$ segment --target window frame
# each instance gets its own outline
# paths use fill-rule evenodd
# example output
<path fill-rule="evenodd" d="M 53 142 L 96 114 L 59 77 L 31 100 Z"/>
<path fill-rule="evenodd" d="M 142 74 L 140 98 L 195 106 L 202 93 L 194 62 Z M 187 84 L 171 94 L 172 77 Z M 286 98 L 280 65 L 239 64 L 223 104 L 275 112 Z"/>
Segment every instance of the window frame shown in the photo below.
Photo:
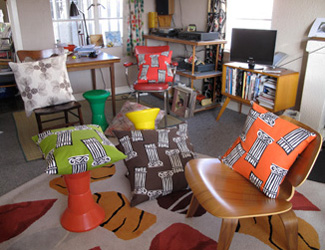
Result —
<path fill-rule="evenodd" d="M 113 31 L 109 27 L 113 26 L 117 27 L 117 31 L 120 31 L 122 41 L 123 39 L 123 10 L 123 0 L 112 0 L 113 3 L 116 2 L 117 7 L 116 11 L 112 17 L 101 17 L 100 14 L 99 8 L 103 8 L 100 6 L 103 0 L 81 0 L 83 8 L 78 5 L 78 0 L 53 0 L 49 0 L 51 8 L 52 20 L 54 35 L 56 43 L 61 43 L 61 42 L 69 44 L 71 43 L 81 47 L 82 43 L 78 31 L 80 30 L 86 37 L 83 16 L 82 14 L 77 17 L 69 18 L 70 5 L 72 1 L 74 1 L 77 5 L 80 10 L 84 12 L 87 25 L 88 35 L 102 34 L 105 45 L 106 43 L 105 32 Z M 61 31 L 59 25 L 69 22 L 70 26 L 66 28 L 70 34 L 68 39 L 62 39 Z M 63 4 L 62 19 L 58 15 L 57 6 L 61 3 Z M 101 22 L 106 20 L 108 29 L 103 29 L 101 26 Z M 84 7 L 88 5 L 89 10 L 84 11 Z M 104 7 L 105 9 L 109 10 L 110 5 Z M 112 25 L 110 21 L 117 22 Z M 103 31 L 100 32 L 101 28 Z"/>
<path fill-rule="evenodd" d="M 237 15 L 232 13 L 236 13 L 236 11 L 232 11 L 238 3 L 243 3 L 243 0 L 231 0 L 227 2 L 227 11 L 226 34 L 226 38 L 227 42 L 224 47 L 226 51 L 230 52 L 232 31 L 232 28 L 260 29 L 271 30 L 272 28 L 272 16 L 273 10 L 274 0 L 268 0 L 268 9 L 264 6 L 260 6 L 261 9 L 256 8 L 257 4 L 255 3 L 258 1 L 263 5 L 266 1 L 254 0 L 249 0 L 245 1 L 245 6 L 250 9 L 248 10 L 244 11 L 241 7 Z M 259 15 L 263 10 L 265 15 Z M 254 17 L 251 13 L 257 13 Z M 265 13 L 265 9 L 270 11 L 267 12 L 269 13 Z M 251 12 L 249 10 L 253 10 Z"/>

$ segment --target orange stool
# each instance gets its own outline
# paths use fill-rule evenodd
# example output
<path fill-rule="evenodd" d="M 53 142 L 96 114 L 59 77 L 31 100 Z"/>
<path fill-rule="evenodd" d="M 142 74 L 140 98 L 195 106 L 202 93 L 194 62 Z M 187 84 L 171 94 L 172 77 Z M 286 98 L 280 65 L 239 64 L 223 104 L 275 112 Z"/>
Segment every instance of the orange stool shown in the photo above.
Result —
<path fill-rule="evenodd" d="M 66 183 L 68 191 L 68 206 L 64 212 L 61 217 L 61 225 L 67 230 L 73 232 L 83 232 L 91 230 L 98 226 L 104 221 L 105 215 L 104 209 L 97 204 L 94 200 L 90 188 L 90 171 L 86 171 L 81 173 L 75 174 L 64 175 L 64 179 Z"/>

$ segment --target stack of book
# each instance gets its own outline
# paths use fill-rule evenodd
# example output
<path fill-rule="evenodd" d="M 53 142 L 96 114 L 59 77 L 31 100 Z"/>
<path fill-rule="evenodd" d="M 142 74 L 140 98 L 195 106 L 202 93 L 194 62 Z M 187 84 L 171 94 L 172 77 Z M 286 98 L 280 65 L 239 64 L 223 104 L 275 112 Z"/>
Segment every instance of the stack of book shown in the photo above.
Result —
<path fill-rule="evenodd" d="M 268 108 L 273 109 L 274 108 L 274 104 L 276 89 L 276 79 L 269 77 L 268 76 L 263 84 L 263 90 L 257 98 L 257 101 L 258 99 L 260 105 Z"/>
<path fill-rule="evenodd" d="M 94 53 L 99 54 L 100 52 L 100 48 L 101 48 L 100 46 L 96 46 L 93 44 L 89 45 L 87 45 L 78 47 L 74 49 L 74 53 L 75 53 L 79 56 L 88 56 L 92 53 Z"/>
<path fill-rule="evenodd" d="M 227 67 L 226 78 L 225 92 L 243 98 L 243 99 L 256 101 L 263 92 L 264 88 L 264 83 L 272 82 L 275 84 L 277 79 L 268 76 L 240 69 L 235 68 Z"/>

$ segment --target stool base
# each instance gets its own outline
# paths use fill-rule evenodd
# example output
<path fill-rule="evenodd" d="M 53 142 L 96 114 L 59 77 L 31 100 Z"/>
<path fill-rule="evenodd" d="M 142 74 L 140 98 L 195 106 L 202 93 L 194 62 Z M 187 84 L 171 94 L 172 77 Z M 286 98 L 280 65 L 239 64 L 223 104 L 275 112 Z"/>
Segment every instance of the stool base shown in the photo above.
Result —
<path fill-rule="evenodd" d="M 97 227 L 104 221 L 105 215 L 104 209 L 97 204 L 94 200 L 90 190 L 90 171 L 81 173 L 68 175 L 63 176 L 65 181 L 69 192 L 68 199 L 68 206 L 64 212 L 61 217 L 61 225 L 67 230 L 73 232 L 83 232 L 91 230 Z"/>

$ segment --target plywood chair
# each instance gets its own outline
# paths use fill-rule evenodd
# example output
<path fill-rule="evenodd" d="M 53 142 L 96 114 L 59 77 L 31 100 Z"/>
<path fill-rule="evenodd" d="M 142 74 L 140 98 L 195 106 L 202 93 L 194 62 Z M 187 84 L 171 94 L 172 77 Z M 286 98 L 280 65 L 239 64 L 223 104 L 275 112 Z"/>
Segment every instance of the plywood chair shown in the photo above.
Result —
<path fill-rule="evenodd" d="M 76 101 L 73 101 L 65 103 L 35 109 L 34 112 L 36 117 L 39 133 L 43 132 L 45 130 L 51 129 L 71 126 L 75 124 L 83 124 L 83 118 L 81 110 L 81 104 Z M 17 56 L 21 62 L 26 61 L 32 61 L 39 60 L 62 54 L 62 50 L 58 48 L 53 49 L 35 50 L 23 50 L 17 51 Z M 61 123 L 55 123 L 55 125 L 50 125 L 45 128 L 43 126 L 44 123 L 49 123 L 57 120 L 65 120 Z M 69 114 L 79 119 L 76 121 L 71 121 L 69 118 Z M 57 116 L 49 118 L 47 116 L 49 115 L 58 114 L 58 113 L 64 116 Z"/>
<path fill-rule="evenodd" d="M 172 82 L 144 83 L 139 83 L 138 80 L 132 83 L 129 79 L 129 68 L 134 65 L 137 65 L 137 63 L 128 62 L 124 63 L 124 64 L 127 81 L 130 88 L 135 91 L 137 102 L 139 102 L 139 94 L 144 92 L 145 93 L 163 93 L 164 97 L 164 109 L 166 113 L 165 118 L 165 126 L 167 126 L 167 115 L 169 112 L 169 99 L 168 92 L 171 86 L 173 85 L 176 71 L 177 63 L 173 62 L 169 66 L 172 68 L 173 76 Z M 152 54 L 170 51 L 170 46 L 135 46 L 135 55 L 144 54 Z"/>
<path fill-rule="evenodd" d="M 192 217 L 200 204 L 211 214 L 222 219 L 222 223 L 219 236 L 218 245 L 218 250 L 229 249 L 237 224 L 239 219 L 246 218 L 274 215 L 279 215 L 285 228 L 288 244 L 288 249 L 294 250 L 298 249 L 298 220 L 292 209 L 292 205 L 290 201 L 294 194 L 295 187 L 300 186 L 307 178 L 315 162 L 321 147 L 322 139 L 320 134 L 307 126 L 290 118 L 282 116 L 281 118 L 285 119 L 316 134 L 316 137 L 299 156 L 291 167 L 283 182 L 280 187 L 280 193 L 276 199 L 271 199 L 267 197 L 245 178 L 222 163 L 217 159 L 195 159 L 190 161 L 186 166 L 185 175 L 189 185 L 193 192 L 192 200 L 186 217 Z"/>

